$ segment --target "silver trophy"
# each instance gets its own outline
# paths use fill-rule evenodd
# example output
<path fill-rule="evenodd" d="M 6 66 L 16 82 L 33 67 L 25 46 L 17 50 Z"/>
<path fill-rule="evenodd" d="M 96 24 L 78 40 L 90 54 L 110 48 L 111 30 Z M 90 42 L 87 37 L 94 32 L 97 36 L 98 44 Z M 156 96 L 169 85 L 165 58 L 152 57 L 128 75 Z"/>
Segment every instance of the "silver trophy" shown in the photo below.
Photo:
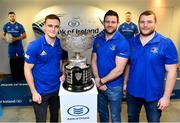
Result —
<path fill-rule="evenodd" d="M 92 43 L 93 35 L 91 34 L 78 34 L 72 33 L 67 35 L 63 34 L 61 36 L 62 48 L 67 51 L 69 52 L 69 51 L 74 53 L 74 56 L 69 59 L 69 63 L 64 66 L 65 76 L 65 81 L 63 84 L 63 86 L 66 90 L 74 92 L 81 92 L 89 90 L 94 86 L 92 79 L 91 68 L 89 64 L 87 64 L 87 59 L 80 54 L 82 52 L 83 52 L 92 47 Z"/>

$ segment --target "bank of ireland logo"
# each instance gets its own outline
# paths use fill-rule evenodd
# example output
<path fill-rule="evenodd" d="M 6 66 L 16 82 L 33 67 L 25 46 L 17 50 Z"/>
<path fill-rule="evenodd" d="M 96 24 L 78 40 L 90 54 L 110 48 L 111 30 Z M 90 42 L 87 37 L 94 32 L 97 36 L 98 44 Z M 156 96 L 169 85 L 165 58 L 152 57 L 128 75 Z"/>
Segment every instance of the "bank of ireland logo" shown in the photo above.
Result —
<path fill-rule="evenodd" d="M 87 106 L 81 105 L 76 105 L 71 107 L 67 110 L 67 113 L 72 116 L 81 116 L 85 115 L 89 112 L 89 108 Z"/>
<path fill-rule="evenodd" d="M 80 23 L 79 19 L 74 18 L 68 22 L 68 25 L 71 27 L 77 27 L 81 24 Z"/>

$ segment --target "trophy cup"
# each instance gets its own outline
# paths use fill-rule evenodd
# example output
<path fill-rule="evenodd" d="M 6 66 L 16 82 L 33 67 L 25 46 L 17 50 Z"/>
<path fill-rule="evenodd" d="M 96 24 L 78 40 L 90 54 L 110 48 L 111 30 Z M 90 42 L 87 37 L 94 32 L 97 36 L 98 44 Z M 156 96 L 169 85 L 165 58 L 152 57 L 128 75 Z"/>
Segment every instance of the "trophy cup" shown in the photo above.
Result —
<path fill-rule="evenodd" d="M 67 35 L 63 34 L 61 36 L 62 48 L 67 51 L 69 52 L 69 51 L 74 53 L 74 56 L 69 59 L 69 63 L 64 66 L 65 76 L 65 82 L 63 83 L 63 87 L 67 90 L 73 92 L 81 92 L 89 90 L 94 86 L 94 84 L 92 80 L 91 68 L 89 64 L 87 64 L 87 62 L 86 58 L 81 55 L 80 53 L 83 52 L 92 47 L 92 42 L 93 36 L 90 34 L 76 34 L 72 33 Z"/>

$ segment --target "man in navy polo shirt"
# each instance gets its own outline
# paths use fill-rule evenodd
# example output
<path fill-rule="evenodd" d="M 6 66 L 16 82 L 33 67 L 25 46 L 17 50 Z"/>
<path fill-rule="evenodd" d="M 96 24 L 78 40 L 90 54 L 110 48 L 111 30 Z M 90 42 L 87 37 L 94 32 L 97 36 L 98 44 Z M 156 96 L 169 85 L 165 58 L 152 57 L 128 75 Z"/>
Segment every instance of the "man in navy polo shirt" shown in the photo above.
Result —
<path fill-rule="evenodd" d="M 8 15 L 9 22 L 4 25 L 3 29 L 3 33 L 1 38 L 4 40 L 7 40 L 6 37 L 6 36 L 11 35 L 12 38 L 9 38 L 8 41 L 6 42 L 10 41 L 8 45 L 8 52 L 10 60 L 10 67 L 12 76 L 14 80 L 19 80 L 24 79 L 24 73 L 23 69 L 24 61 L 24 51 L 23 47 L 22 40 L 26 38 L 26 34 L 23 25 L 17 22 L 16 19 L 16 14 L 13 12 L 9 12 Z"/>
<path fill-rule="evenodd" d="M 127 95 L 128 117 L 128 122 L 139 122 L 139 117 L 142 106 L 144 105 L 146 112 L 148 122 L 160 122 L 161 111 L 166 109 L 168 106 L 170 101 L 170 97 L 174 87 L 176 79 L 176 74 L 178 59 L 177 51 L 174 44 L 170 39 L 163 36 L 155 31 L 156 23 L 156 14 L 152 11 L 145 11 L 140 14 L 138 23 L 139 23 L 140 34 L 138 35 L 129 42 L 131 51 L 130 56 L 130 64 L 129 79 L 127 83 Z M 167 72 L 166 79 L 164 82 L 165 77 L 165 72 Z M 124 85 L 126 86 L 126 82 Z"/>
<path fill-rule="evenodd" d="M 125 15 L 125 22 L 120 25 L 118 29 L 121 34 L 128 40 L 129 40 L 135 36 L 137 33 L 138 35 L 138 29 L 136 24 L 131 21 L 132 17 L 132 13 L 130 12 L 126 12 Z"/>
<path fill-rule="evenodd" d="M 61 47 L 60 40 L 57 36 L 59 31 L 60 24 L 60 20 L 57 15 L 51 14 L 47 16 L 46 15 L 44 28 L 45 34 L 45 35 L 40 36 L 40 37 L 30 43 L 29 43 L 26 54 L 25 55 L 25 66 L 24 64 L 25 75 L 26 79 L 31 91 L 32 95 L 32 100 L 37 122 L 46 122 L 47 112 L 47 108 L 49 105 L 50 117 L 50 122 L 57 122 L 58 120 L 59 105 L 59 100 L 58 93 L 60 85 L 60 75 L 63 79 L 60 64 L 62 57 L 62 51 Z"/>
<path fill-rule="evenodd" d="M 95 79 L 96 85 L 98 89 L 98 110 L 100 117 L 100 122 L 109 122 L 109 113 L 108 106 L 109 104 L 110 108 L 112 122 L 121 122 L 121 105 L 123 90 L 123 83 L 124 79 L 123 72 L 129 57 L 129 45 L 125 38 L 118 32 L 120 31 L 116 31 L 119 23 L 119 18 L 117 12 L 110 10 L 105 14 L 104 19 L 104 31 L 99 35 L 95 38 L 93 46 L 92 61 L 92 68 Z"/>

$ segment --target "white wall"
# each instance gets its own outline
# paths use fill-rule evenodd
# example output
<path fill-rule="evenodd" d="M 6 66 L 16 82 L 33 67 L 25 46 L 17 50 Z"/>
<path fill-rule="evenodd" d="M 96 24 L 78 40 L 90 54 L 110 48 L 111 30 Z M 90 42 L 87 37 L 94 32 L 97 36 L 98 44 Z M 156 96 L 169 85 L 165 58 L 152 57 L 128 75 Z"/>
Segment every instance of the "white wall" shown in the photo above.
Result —
<path fill-rule="evenodd" d="M 33 19 L 34 16 L 40 11 L 46 8 L 54 5 L 58 5 L 71 4 L 75 6 L 79 4 L 91 5 L 92 6 L 98 7 L 106 11 L 110 9 L 112 9 L 118 12 L 120 17 L 121 24 L 124 20 L 124 13 L 127 11 L 131 11 L 133 14 L 133 20 L 136 24 L 137 23 L 138 17 L 141 12 L 148 9 L 151 9 L 155 11 L 157 15 L 158 21 L 158 26 L 157 31 L 168 37 L 170 37 L 174 42 L 179 50 L 179 55 L 180 53 L 180 26 L 178 18 L 180 17 L 180 1 L 178 0 L 162 0 L 166 2 L 164 3 L 160 6 L 156 3 L 153 2 L 157 0 L 1 0 L 0 3 L 0 34 L 2 34 L 2 30 L 3 24 L 7 22 L 7 13 L 10 11 L 15 11 L 15 12 L 17 16 L 17 21 L 23 24 L 27 33 L 27 38 L 24 42 L 25 48 L 29 41 L 34 40 L 35 36 L 31 26 Z M 0 72 L 6 73 L 10 73 L 7 52 L 7 44 L 0 39 Z M 88 57 L 90 56 L 89 54 Z"/>

